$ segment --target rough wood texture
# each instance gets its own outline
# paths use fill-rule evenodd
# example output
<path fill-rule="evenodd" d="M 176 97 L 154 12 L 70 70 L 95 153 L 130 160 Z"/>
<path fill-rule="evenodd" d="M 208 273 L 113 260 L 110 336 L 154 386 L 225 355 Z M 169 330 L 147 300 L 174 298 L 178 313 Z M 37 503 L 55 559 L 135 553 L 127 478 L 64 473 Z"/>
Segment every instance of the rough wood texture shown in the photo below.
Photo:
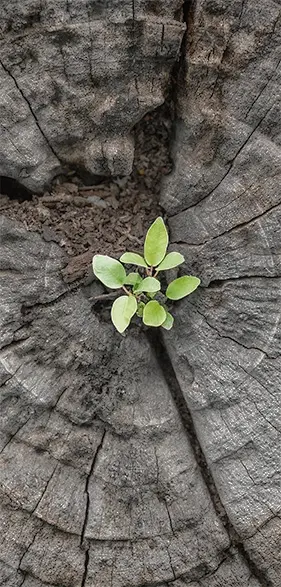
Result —
<path fill-rule="evenodd" d="M 162 0 L 155 2 L 139 0 L 82 1 L 78 0 L 24 0 L 20 2 L 1 0 L 0 12 L 0 109 L 1 113 L 0 136 L 0 175 L 12 177 L 31 189 L 40 190 L 66 166 L 74 166 L 100 176 L 129 174 L 132 166 L 134 148 L 130 130 L 146 113 L 163 103 L 171 69 L 177 59 L 185 26 L 182 22 L 181 2 Z"/>
<path fill-rule="evenodd" d="M 190 411 L 199 442 L 230 525 L 243 542 L 245 553 L 263 585 L 277 587 L 281 585 L 281 565 L 280 550 L 281 538 L 280 515 L 281 506 L 280 433 L 281 401 L 280 394 L 281 346 L 280 311 L 281 293 L 280 240 L 281 197 L 280 192 L 280 60 L 281 16 L 279 3 L 203 1 L 197 2 L 189 17 L 189 39 L 186 58 L 187 69 L 178 104 L 180 116 L 174 148 L 175 168 L 164 188 L 162 202 L 169 214 L 172 239 L 186 256 L 185 271 L 201 276 L 203 287 L 178 308 L 176 328 L 165 339 L 182 394 Z"/>
<path fill-rule="evenodd" d="M 143 585 L 166 585 L 167 580 L 177 585 L 220 585 L 220 576 L 224 567 L 234 587 L 239 587 L 241 578 L 252 587 L 260 587 L 234 547 L 213 503 L 191 443 L 172 399 L 167 382 L 144 335 L 132 332 L 125 339 L 115 333 L 111 324 L 100 321 L 82 291 L 66 291 L 59 276 L 63 261 L 57 246 L 48 244 L 9 221 L 2 219 L 1 226 L 2 253 L 1 264 L 2 335 L 0 356 L 1 370 L 1 455 L 0 459 L 1 497 L 0 525 L 3 543 L 1 553 L 3 579 L 10 585 L 38 586 L 135 587 Z"/>
<path fill-rule="evenodd" d="M 1 325 L 0 520 L 2 541 L 0 581 L 9 587 L 247 587 L 280 587 L 281 568 L 280 487 L 280 398 L 281 341 L 280 318 L 281 279 L 280 258 L 279 122 L 278 103 L 279 5 L 274 3 L 198 0 L 190 11 L 186 85 L 182 86 L 179 106 L 182 119 L 174 142 L 175 170 L 167 182 L 162 201 L 169 214 L 173 241 L 186 253 L 186 270 L 201 276 L 203 287 L 177 307 L 175 328 L 162 339 L 131 328 L 127 337 L 120 337 L 103 315 L 95 314 L 84 291 L 67 290 L 60 273 L 65 262 L 59 249 L 4 218 L 1 222 Z"/>

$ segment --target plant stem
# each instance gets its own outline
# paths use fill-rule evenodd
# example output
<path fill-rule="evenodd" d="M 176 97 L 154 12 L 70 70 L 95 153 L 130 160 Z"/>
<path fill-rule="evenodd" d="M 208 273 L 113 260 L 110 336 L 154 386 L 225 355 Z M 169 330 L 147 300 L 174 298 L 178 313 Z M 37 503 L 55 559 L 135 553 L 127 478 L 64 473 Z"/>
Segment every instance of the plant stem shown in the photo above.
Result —
<path fill-rule="evenodd" d="M 128 296 L 133 295 L 132 292 L 131 292 L 128 290 L 127 289 L 123 284 L 122 288 Z"/>

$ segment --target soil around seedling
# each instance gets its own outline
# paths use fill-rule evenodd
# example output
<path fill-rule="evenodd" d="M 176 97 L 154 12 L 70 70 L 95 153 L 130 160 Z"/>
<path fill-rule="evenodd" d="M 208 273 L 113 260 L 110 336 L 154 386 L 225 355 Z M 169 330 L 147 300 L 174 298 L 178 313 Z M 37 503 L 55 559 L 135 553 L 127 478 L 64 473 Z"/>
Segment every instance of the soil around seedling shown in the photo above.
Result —
<path fill-rule="evenodd" d="M 110 178 L 97 185 L 84 185 L 80 178 L 73 171 L 69 176 L 57 179 L 50 190 L 42 195 L 34 195 L 23 201 L 15 195 L 0 194 L 0 214 L 22 222 L 28 230 L 39 232 L 46 241 L 53 241 L 59 244 L 69 257 L 69 261 L 63 272 L 64 280 L 70 283 L 85 278 L 91 265 L 92 255 L 99 253 L 118 256 L 126 250 L 140 251 L 142 249 L 144 236 L 150 224 L 161 212 L 158 204 L 162 177 L 171 171 L 171 163 L 169 155 L 169 147 L 171 128 L 171 114 L 166 104 L 152 113 L 147 114 L 141 122 L 137 124 L 134 130 L 135 140 L 135 157 L 133 170 L 130 176 L 117 178 Z"/>

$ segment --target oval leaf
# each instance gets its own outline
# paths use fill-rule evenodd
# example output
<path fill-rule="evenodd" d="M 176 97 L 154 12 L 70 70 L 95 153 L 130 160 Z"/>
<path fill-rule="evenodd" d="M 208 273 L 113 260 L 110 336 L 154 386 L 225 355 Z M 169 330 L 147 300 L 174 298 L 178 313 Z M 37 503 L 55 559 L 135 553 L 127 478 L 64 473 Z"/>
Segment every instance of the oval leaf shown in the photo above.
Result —
<path fill-rule="evenodd" d="M 146 277 L 146 278 L 141 281 L 141 282 L 135 290 L 134 289 L 135 293 L 145 292 L 154 293 L 160 290 L 161 286 L 160 281 L 153 277 Z"/>
<path fill-rule="evenodd" d="M 174 300 L 178 300 L 192 293 L 198 287 L 200 283 L 200 279 L 194 276 L 184 276 L 179 278 L 178 278 L 171 282 L 168 287 L 166 291 L 167 298 Z"/>
<path fill-rule="evenodd" d="M 151 226 L 148 231 L 146 235 L 144 247 L 144 253 L 145 261 L 151 266 L 156 266 L 164 259 L 166 252 L 168 244 L 168 233 L 166 227 L 162 218 L 158 217 Z"/>
<path fill-rule="evenodd" d="M 157 268 L 157 271 L 169 270 L 183 263 L 185 259 L 184 259 L 183 255 L 177 252 L 171 252 L 166 255 L 166 256 Z"/>
<path fill-rule="evenodd" d="M 141 276 L 137 273 L 131 272 L 133 273 L 129 273 L 126 277 L 125 285 L 130 285 L 137 286 L 142 280 Z"/>
<path fill-rule="evenodd" d="M 126 277 L 126 273 L 124 268 L 119 261 L 108 256 L 100 255 L 95 255 L 93 258 L 93 271 L 96 277 L 107 287 L 114 289 L 120 288 L 125 283 Z"/>
<path fill-rule="evenodd" d="M 111 310 L 111 318 L 114 325 L 118 332 L 123 333 L 130 323 L 131 319 L 137 310 L 137 302 L 134 296 L 131 295 L 129 296 L 124 295 L 116 299 L 113 304 Z"/>
<path fill-rule="evenodd" d="M 162 325 L 161 325 L 164 329 L 169 330 L 171 329 L 174 323 L 174 319 L 172 315 L 168 312 L 166 314 L 166 319 Z"/>
<path fill-rule="evenodd" d="M 124 263 L 141 266 L 143 267 L 147 267 L 147 265 L 143 257 L 140 255 L 136 253 L 129 252 L 125 252 L 120 258 L 120 261 Z"/>
<path fill-rule="evenodd" d="M 166 318 L 166 311 L 157 301 L 153 300 L 148 302 L 145 306 L 143 312 L 143 321 L 145 325 L 150 326 L 156 327 L 160 326 L 165 322 Z"/>

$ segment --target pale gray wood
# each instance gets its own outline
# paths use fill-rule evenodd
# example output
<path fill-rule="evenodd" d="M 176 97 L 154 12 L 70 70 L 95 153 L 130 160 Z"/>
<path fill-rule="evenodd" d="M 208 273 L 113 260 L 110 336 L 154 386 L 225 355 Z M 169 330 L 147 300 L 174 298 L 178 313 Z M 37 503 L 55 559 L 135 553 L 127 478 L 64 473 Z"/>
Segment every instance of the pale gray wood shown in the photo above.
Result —
<path fill-rule="evenodd" d="M 200 276 L 203 286 L 188 299 L 179 303 L 176 310 L 176 327 L 169 333 L 165 333 L 165 342 L 186 403 L 191 413 L 197 436 L 213 478 L 215 491 L 220 498 L 229 522 L 242 541 L 250 564 L 254 564 L 256 579 L 271 587 L 279 587 L 281 574 L 280 552 L 281 466 L 280 327 L 281 278 L 280 255 L 280 214 L 281 208 L 280 179 L 280 52 L 281 24 L 279 3 L 202 1 L 196 3 L 190 15 L 189 41 L 186 54 L 187 74 L 179 96 L 179 119 L 173 148 L 175 166 L 163 189 L 162 203 L 169 214 L 173 248 L 184 253 L 186 260 L 183 271 Z"/>
<path fill-rule="evenodd" d="M 1 556 L 10 582 L 21 577 L 24 587 L 42 587 L 48 584 L 63 587 L 93 586 L 135 587 L 173 582 L 181 576 L 188 582 L 215 573 L 224 559 L 231 561 L 230 538 L 218 514 L 163 374 L 144 334 L 135 326 L 125 338 L 119 336 L 110 322 L 105 322 L 93 309 L 83 290 L 67 291 L 61 280 L 62 255 L 59 248 L 46 243 L 16 224 L 3 220 L 2 262 L 6 268 L 1 274 L 2 292 L 1 300 L 3 345 L 0 353 L 1 369 L 1 431 L 4 439 L 0 456 L 1 486 L 1 535 L 4 541 Z M 245 562 L 232 572 L 247 578 Z M 49 259 L 46 279 L 46 262 L 35 264 L 36 250 L 40 259 Z M 12 292 L 14 313 L 8 311 Z M 16 282 L 12 268 L 18 263 Z M 51 286 L 47 276 L 52 275 Z"/>
<path fill-rule="evenodd" d="M 203 287 L 176 307 L 176 326 L 164 339 L 169 356 L 156 359 L 145 335 L 134 326 L 125 338 L 118 336 L 104 313 L 99 316 L 81 289 L 70 291 L 60 276 L 65 262 L 60 249 L 6 219 L 1 219 L 1 310 L 0 393 L 1 537 L 1 580 L 11 587 L 128 587 L 247 587 L 279 587 L 281 573 L 280 550 L 280 366 L 280 203 L 279 93 L 280 9 L 278 3 L 198 1 L 192 5 L 188 20 L 187 69 L 186 84 L 178 78 L 179 117 L 174 145 L 175 167 L 163 190 L 162 203 L 169 215 L 173 245 L 186 255 L 185 270 L 201 277 Z M 15 134 L 24 138 L 24 127 L 37 153 L 28 179 L 40 185 L 61 167 L 52 149 L 61 149 L 62 158 L 76 157 L 74 150 L 58 140 L 61 130 L 59 122 L 46 140 L 37 124 L 45 131 L 47 118 L 56 121 L 55 112 L 40 102 L 40 94 L 34 98 L 38 122 L 18 89 L 19 81 L 32 94 L 31 71 L 42 72 L 43 51 L 32 71 L 13 62 L 15 80 L 5 69 L 9 99 L 16 111 Z M 74 15 L 74 3 L 68 4 L 68 15 L 75 20 L 75 25 L 64 24 L 67 7 L 56 4 L 53 15 L 44 8 L 41 23 L 24 23 L 27 3 L 13 12 L 19 32 L 28 25 L 28 36 L 4 50 L 10 61 L 34 35 L 47 28 L 43 18 L 59 20 L 49 34 L 74 28 L 80 56 L 88 37 L 83 33 L 85 5 Z M 160 104 L 168 73 L 178 51 L 183 28 L 175 19 L 174 8 L 162 3 L 155 22 L 155 5 L 142 5 L 146 30 L 154 23 L 147 50 L 158 46 L 159 21 L 176 27 L 170 63 L 167 57 L 154 93 L 146 79 L 142 92 Z M 115 143 L 115 131 L 120 136 L 120 128 L 114 128 L 106 158 L 110 161 L 112 147 L 123 150 L 118 165 L 128 164 L 132 151 L 126 139 Z M 76 142 L 84 157 L 88 146 L 95 166 L 100 145 L 85 142 L 84 126 L 77 123 L 82 135 Z M 115 5 L 120 23 L 120 51 L 124 48 L 124 21 L 132 6 L 125 2 Z M 120 119 L 127 131 L 142 109 L 138 105 L 129 121 Z M 174 368 L 168 382 L 164 363 L 170 358 Z M 13 28 L 4 34 L 14 40 L 20 34 Z M 78 60 L 66 52 L 67 68 Z M 182 394 L 185 403 L 176 407 L 170 393 L 179 400 Z M 120 79 L 120 95 L 130 86 Z M 84 62 L 78 82 L 86 79 Z M 100 7 L 103 17 L 109 5 Z"/>
<path fill-rule="evenodd" d="M 31 189 L 39 191 L 66 167 L 79 167 L 97 176 L 122 175 L 131 173 L 134 153 L 134 141 L 130 130 L 148 112 L 164 102 L 171 70 L 178 57 L 185 26 L 182 20 L 181 2 L 164 0 L 154 3 L 141 0 L 112 0 L 88 2 L 79 0 L 24 0 L 17 2 L 2 0 L 0 10 L 0 108 L 1 115 L 0 133 L 0 175 L 12 177 Z"/>

